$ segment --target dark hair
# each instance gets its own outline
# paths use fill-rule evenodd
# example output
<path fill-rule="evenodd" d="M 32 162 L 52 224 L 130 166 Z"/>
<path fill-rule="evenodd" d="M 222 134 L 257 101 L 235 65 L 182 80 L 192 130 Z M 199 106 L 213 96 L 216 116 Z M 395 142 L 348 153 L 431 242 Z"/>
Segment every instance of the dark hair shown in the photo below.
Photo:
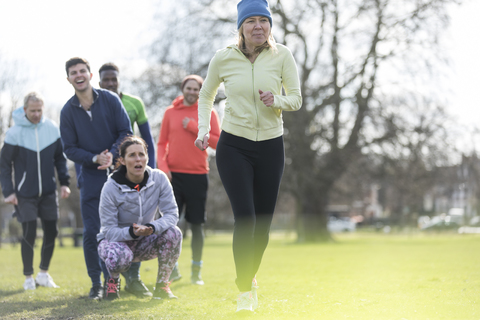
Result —
<path fill-rule="evenodd" d="M 68 77 L 69 73 L 68 72 L 69 68 L 78 64 L 86 64 L 88 71 L 91 72 L 89 63 L 86 59 L 78 57 L 75 57 L 70 59 L 66 62 L 65 67 L 67 75 Z"/>
<path fill-rule="evenodd" d="M 188 75 L 183 79 L 180 87 L 182 91 L 187 81 L 188 82 L 190 80 L 194 80 L 199 84 L 200 88 L 200 90 L 202 86 L 204 81 L 203 78 L 197 75 Z"/>
<path fill-rule="evenodd" d="M 118 66 L 111 62 L 107 63 L 106 63 L 101 66 L 98 72 L 101 77 L 101 72 L 109 70 L 117 71 L 119 74 L 119 70 Z"/>
<path fill-rule="evenodd" d="M 115 168 L 119 168 L 122 164 L 120 162 L 119 158 L 125 158 L 126 154 L 126 151 L 128 147 L 134 144 L 142 145 L 147 155 L 148 150 L 146 142 L 141 138 L 137 136 L 134 136 L 130 135 L 125 138 L 121 143 L 119 147 L 119 157 L 116 162 Z"/>

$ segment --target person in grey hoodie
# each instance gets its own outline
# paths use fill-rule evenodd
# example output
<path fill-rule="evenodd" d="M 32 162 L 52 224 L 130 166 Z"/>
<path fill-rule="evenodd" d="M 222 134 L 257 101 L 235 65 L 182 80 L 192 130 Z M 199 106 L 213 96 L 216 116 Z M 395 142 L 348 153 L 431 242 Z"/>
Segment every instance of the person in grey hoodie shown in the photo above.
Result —
<path fill-rule="evenodd" d="M 117 169 L 110 175 L 101 192 L 99 211 L 101 224 L 100 231 L 97 236 L 99 257 L 104 261 L 110 275 L 106 288 L 105 299 L 110 300 L 119 298 L 119 274 L 127 270 L 133 262 L 143 261 L 158 258 L 158 270 L 157 281 L 153 295 L 153 299 L 177 299 L 169 287 L 168 280 L 181 252 L 182 238 L 182 233 L 176 225 L 178 221 L 178 210 L 171 185 L 165 173 L 159 170 L 148 167 L 148 153 L 145 141 L 139 137 L 129 136 L 121 144 L 119 148 L 119 158 L 117 162 Z M 157 211 L 160 211 L 160 218 L 155 219 Z"/>

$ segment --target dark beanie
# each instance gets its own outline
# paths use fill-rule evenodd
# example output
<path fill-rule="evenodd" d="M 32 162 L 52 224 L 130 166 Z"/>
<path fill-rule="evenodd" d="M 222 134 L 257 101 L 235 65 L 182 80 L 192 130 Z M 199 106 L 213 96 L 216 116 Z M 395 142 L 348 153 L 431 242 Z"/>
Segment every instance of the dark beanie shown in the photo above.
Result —
<path fill-rule="evenodd" d="M 187 75 L 182 81 L 181 86 L 180 86 L 182 91 L 187 81 L 192 80 L 194 80 L 199 84 L 200 88 L 202 87 L 204 80 L 203 78 L 197 75 Z"/>
<path fill-rule="evenodd" d="M 240 28 L 245 19 L 254 16 L 263 16 L 268 18 L 270 22 L 270 26 L 272 26 L 272 19 L 270 10 L 268 2 L 265 0 L 241 0 L 237 5 L 238 16 L 237 21 L 237 29 L 241 29 Z"/>

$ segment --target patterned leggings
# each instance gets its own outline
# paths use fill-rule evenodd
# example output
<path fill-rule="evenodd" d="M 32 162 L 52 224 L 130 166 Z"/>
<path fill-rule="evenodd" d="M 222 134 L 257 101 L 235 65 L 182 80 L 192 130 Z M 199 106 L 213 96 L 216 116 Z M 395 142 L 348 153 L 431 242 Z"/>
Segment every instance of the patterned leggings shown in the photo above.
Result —
<path fill-rule="evenodd" d="M 162 282 L 167 282 L 180 254 L 182 245 L 182 233 L 178 227 L 171 227 L 159 235 L 155 234 L 136 240 L 113 242 L 106 239 L 102 240 L 98 246 L 98 252 L 100 257 L 105 263 L 109 272 L 111 277 L 118 278 L 120 273 L 128 270 L 132 262 L 144 261 L 158 258 L 158 270 L 157 283 Z"/>

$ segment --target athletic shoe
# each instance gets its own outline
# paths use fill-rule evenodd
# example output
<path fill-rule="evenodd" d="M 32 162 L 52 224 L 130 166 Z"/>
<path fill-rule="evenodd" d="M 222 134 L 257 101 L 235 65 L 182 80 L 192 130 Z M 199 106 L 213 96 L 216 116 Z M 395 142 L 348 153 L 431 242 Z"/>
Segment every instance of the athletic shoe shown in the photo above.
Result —
<path fill-rule="evenodd" d="M 59 288 L 59 286 L 55 284 L 51 276 L 47 273 L 43 273 L 39 272 L 37 275 L 36 280 L 35 280 L 37 285 L 45 287 L 55 288 Z"/>
<path fill-rule="evenodd" d="M 24 282 L 23 286 L 25 290 L 34 290 L 36 289 L 36 285 L 35 281 L 33 277 L 29 277 L 31 278 L 26 278 L 25 282 Z"/>
<path fill-rule="evenodd" d="M 148 297 L 152 297 L 153 295 L 148 289 L 143 282 L 139 279 L 134 279 L 127 283 L 124 290 L 140 298 Z"/>
<path fill-rule="evenodd" d="M 191 283 L 197 285 L 204 285 L 204 281 L 202 280 L 200 272 L 201 270 L 201 266 L 196 265 L 192 264 Z"/>
<path fill-rule="evenodd" d="M 170 288 L 168 283 L 160 282 L 162 283 L 157 283 L 153 294 L 153 299 L 163 300 L 164 299 L 178 299 L 172 292 Z"/>
<path fill-rule="evenodd" d="M 255 276 L 252 280 L 252 284 L 251 289 L 253 301 L 253 306 L 252 304 L 253 309 L 257 309 L 258 307 L 258 302 L 257 289 L 259 288 L 256 279 L 256 277 Z"/>
<path fill-rule="evenodd" d="M 251 291 L 247 291 L 249 292 L 240 293 L 238 296 L 237 301 L 237 308 L 236 312 L 247 311 L 253 312 L 253 300 Z"/>
<path fill-rule="evenodd" d="M 104 290 L 103 286 L 100 284 L 95 284 L 91 289 L 89 295 L 89 299 L 100 301 L 103 298 Z"/>
<path fill-rule="evenodd" d="M 118 299 L 120 296 L 118 291 L 119 279 L 120 278 L 114 279 L 115 278 L 110 278 L 106 284 L 105 291 L 105 300 L 111 300 Z"/>
<path fill-rule="evenodd" d="M 168 281 L 173 282 L 180 280 L 182 277 L 179 271 L 178 267 L 178 263 L 176 263 L 174 269 L 173 269 L 171 274 Z"/>

